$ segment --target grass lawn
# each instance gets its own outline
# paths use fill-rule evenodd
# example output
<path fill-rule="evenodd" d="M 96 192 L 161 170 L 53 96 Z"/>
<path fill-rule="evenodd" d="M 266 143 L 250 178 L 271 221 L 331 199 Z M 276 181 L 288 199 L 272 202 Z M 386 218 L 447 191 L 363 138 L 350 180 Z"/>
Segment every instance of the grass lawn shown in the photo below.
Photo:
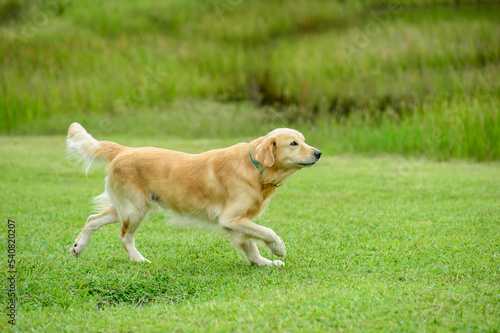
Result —
<path fill-rule="evenodd" d="M 40 137 L 0 137 L 0 206 L 2 213 L 2 235 L 7 238 L 7 218 L 16 219 L 17 296 L 17 319 L 14 332 L 99 332 L 288 331 L 496 331 L 500 330 L 500 173 L 499 163 L 440 162 L 383 155 L 371 158 L 354 155 L 325 156 L 315 167 L 298 172 L 276 195 L 267 210 L 256 222 L 274 229 L 288 245 L 284 268 L 259 268 L 248 265 L 222 236 L 202 231 L 169 227 L 161 211 L 152 213 L 137 231 L 136 246 L 152 264 L 130 262 L 118 239 L 119 225 L 106 226 L 97 232 L 80 258 L 74 259 L 68 251 L 91 211 L 91 199 L 103 190 L 103 169 L 86 177 L 79 166 L 73 166 L 64 160 L 64 136 Z M 146 138 L 108 137 L 133 146 L 150 145 L 195 152 L 231 144 L 239 140 L 199 140 L 181 141 Z M 7 327 L 6 292 L 0 294 L 2 310 L 0 329 Z M 5 239 L 1 243 L 2 265 L 7 272 L 7 248 Z"/>

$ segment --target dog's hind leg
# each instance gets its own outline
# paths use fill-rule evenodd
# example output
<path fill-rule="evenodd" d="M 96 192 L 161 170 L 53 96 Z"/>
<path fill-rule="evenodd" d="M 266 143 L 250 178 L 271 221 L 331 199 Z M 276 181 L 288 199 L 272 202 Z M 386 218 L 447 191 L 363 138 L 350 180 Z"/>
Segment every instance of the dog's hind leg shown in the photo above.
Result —
<path fill-rule="evenodd" d="M 97 230 L 104 225 L 118 222 L 118 216 L 116 210 L 114 206 L 109 206 L 98 214 L 90 215 L 82 231 L 79 236 L 75 241 L 75 243 L 71 246 L 70 251 L 77 258 L 85 249 L 93 233 Z"/>
<path fill-rule="evenodd" d="M 147 192 L 143 189 L 135 184 L 128 184 L 116 177 L 106 177 L 106 192 L 109 197 L 110 201 L 116 208 L 121 225 L 121 232 L 119 238 L 131 261 L 151 262 L 139 253 L 134 244 L 134 233 L 142 221 L 149 211 L 151 206 L 151 201 L 148 197 Z"/>
<path fill-rule="evenodd" d="M 112 196 L 117 199 L 118 213 L 122 224 L 121 227 L 120 240 L 131 261 L 150 262 L 150 261 L 142 256 L 135 247 L 134 240 L 134 233 L 150 209 L 150 204 L 142 193 L 131 190 L 128 190 L 127 195 L 117 196 Z"/>
<path fill-rule="evenodd" d="M 131 261 L 150 262 L 150 261 L 141 255 L 136 248 L 134 242 L 134 234 L 147 212 L 142 213 L 134 214 L 129 215 L 122 218 L 122 224 L 120 238 L 121 242 L 127 253 Z"/>

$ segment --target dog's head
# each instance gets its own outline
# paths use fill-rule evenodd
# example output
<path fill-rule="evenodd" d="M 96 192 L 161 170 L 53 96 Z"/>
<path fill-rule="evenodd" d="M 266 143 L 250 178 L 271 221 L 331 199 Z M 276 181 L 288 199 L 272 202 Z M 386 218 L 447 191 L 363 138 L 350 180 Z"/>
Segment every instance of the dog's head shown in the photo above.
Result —
<path fill-rule="evenodd" d="M 286 128 L 280 128 L 274 130 L 262 138 L 260 143 L 255 150 L 255 158 L 259 163 L 268 168 L 287 170 L 296 170 L 314 165 L 320 158 L 322 153 L 317 149 L 306 144 L 304 136 L 299 132 L 295 130 Z"/>

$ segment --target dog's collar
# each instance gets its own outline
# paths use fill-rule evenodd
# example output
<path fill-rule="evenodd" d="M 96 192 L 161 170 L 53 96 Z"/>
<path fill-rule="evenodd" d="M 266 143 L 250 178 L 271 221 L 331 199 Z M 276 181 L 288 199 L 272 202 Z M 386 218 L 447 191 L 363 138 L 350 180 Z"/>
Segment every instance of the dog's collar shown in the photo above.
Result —
<path fill-rule="evenodd" d="M 253 163 L 259 172 L 263 175 L 263 172 L 264 170 L 260 168 L 260 163 L 254 159 L 251 153 L 250 148 L 249 151 L 249 155 Z M 267 184 L 273 185 L 271 186 L 278 187 L 282 185 L 278 183 L 276 183 L 270 182 Z"/>

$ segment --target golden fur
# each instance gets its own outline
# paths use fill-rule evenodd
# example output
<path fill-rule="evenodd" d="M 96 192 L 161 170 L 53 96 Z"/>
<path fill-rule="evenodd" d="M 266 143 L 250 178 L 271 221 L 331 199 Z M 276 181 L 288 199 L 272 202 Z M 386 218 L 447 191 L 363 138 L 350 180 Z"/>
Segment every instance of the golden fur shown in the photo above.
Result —
<path fill-rule="evenodd" d="M 190 154 L 158 148 L 128 148 L 113 142 L 95 140 L 79 123 L 74 123 L 69 127 L 67 142 L 68 150 L 83 160 L 88 168 L 96 160 L 110 161 L 107 171 L 105 192 L 96 198 L 102 209 L 101 213 L 90 216 L 82 232 L 71 248 L 71 253 L 76 256 L 83 252 L 93 232 L 106 224 L 121 221 L 120 239 L 131 260 L 148 261 L 135 249 L 133 237 L 135 231 L 154 203 L 172 210 L 181 217 L 186 217 L 207 223 L 229 234 L 235 246 L 243 251 L 251 264 L 262 266 L 283 265 L 280 260 L 272 261 L 260 256 L 254 240 L 263 240 L 275 255 L 285 256 L 285 246 L 275 232 L 252 222 L 266 207 L 271 196 L 294 172 L 306 166 L 311 166 L 320 159 L 321 152 L 305 143 L 303 135 L 297 131 L 285 128 L 277 129 L 248 143 L 240 143 L 227 148 L 213 150 L 199 154 Z M 259 169 L 252 161 L 251 155 L 259 163 Z"/>

